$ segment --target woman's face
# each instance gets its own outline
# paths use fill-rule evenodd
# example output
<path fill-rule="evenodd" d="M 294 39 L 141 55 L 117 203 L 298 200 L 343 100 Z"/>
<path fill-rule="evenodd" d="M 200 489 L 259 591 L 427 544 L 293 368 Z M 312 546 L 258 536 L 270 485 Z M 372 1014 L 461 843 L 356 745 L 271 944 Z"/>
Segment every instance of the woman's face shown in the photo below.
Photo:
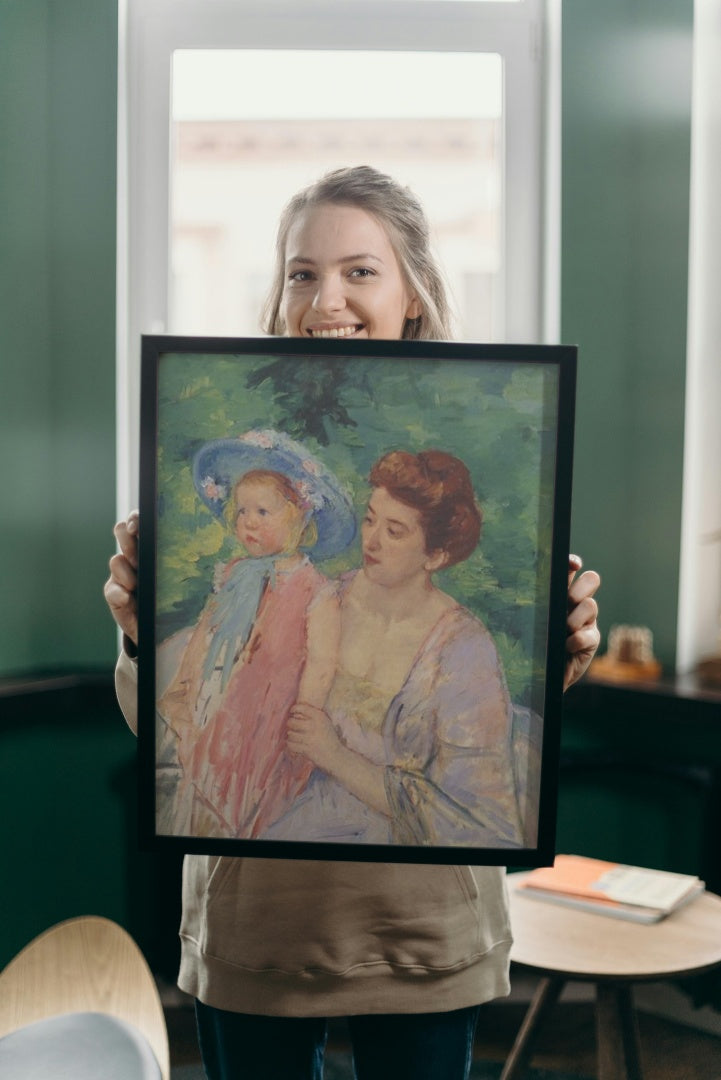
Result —
<path fill-rule="evenodd" d="M 357 207 L 329 203 L 310 208 L 297 218 L 289 230 L 286 246 L 285 282 L 281 308 L 288 336 L 312 337 L 397 339 L 401 337 L 406 319 L 420 316 L 421 305 L 408 288 L 386 230 L 374 216 Z"/>
<path fill-rule="evenodd" d="M 445 554 L 441 552 L 427 553 L 426 548 L 426 539 L 419 512 L 391 496 L 385 488 L 377 487 L 372 493 L 361 529 L 364 574 L 373 583 L 390 588 L 410 583 L 413 579 L 424 578 L 444 564 L 446 560 Z"/>
<path fill-rule="evenodd" d="M 305 524 L 302 510 L 284 497 L 272 483 L 259 481 L 248 482 L 240 481 L 235 490 L 236 518 L 235 527 L 236 536 L 252 557 L 268 556 L 296 550 Z"/>

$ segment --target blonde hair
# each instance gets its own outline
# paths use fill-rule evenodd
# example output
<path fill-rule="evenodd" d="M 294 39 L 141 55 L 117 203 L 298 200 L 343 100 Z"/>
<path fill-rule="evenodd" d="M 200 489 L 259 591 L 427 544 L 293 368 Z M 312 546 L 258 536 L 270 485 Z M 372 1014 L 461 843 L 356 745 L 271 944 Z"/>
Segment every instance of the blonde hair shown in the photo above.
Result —
<path fill-rule="evenodd" d="M 328 203 L 357 207 L 373 215 L 385 227 L 407 284 L 420 302 L 421 314 L 416 318 L 405 320 L 401 338 L 416 340 L 449 340 L 452 336 L 450 307 L 442 274 L 431 251 L 428 222 L 421 203 L 413 193 L 390 177 L 369 166 L 355 166 L 332 171 L 294 196 L 286 206 L 280 218 L 276 242 L 276 257 L 273 283 L 263 311 L 262 328 L 268 334 L 282 336 L 287 331 L 281 312 L 285 280 L 285 264 L 288 233 L 299 215 L 309 208 Z"/>

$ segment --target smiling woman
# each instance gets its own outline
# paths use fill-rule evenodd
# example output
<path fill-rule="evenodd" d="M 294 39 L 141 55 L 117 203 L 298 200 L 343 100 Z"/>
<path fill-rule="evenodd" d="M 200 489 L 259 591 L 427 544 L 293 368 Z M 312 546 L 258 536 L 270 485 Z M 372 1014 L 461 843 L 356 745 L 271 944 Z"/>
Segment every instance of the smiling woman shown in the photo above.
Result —
<path fill-rule="evenodd" d="M 375 1021 L 353 1031 L 356 1073 L 366 1080 L 432 1080 L 469 1074 L 473 1033 L 479 1005 L 507 992 L 510 930 L 503 872 L 499 866 L 428 866 L 382 862 L 264 859 L 189 855 L 184 866 L 181 987 L 196 998 L 201 1047 L 209 1076 L 221 1071 L 251 1077 L 321 1075 L 327 1014 Z M 374 486 L 385 493 L 369 521 L 367 552 L 382 581 L 361 569 L 344 576 L 338 585 L 340 633 L 328 701 L 319 709 L 297 692 L 285 747 L 308 748 L 299 756 L 334 783 L 340 808 L 344 793 L 367 811 L 369 828 L 389 831 L 397 845 L 489 843 L 511 855 L 523 854 L 509 755 L 510 700 L 494 643 L 482 622 L 430 580 L 439 552 L 449 561 L 468 555 L 451 549 L 451 537 L 431 532 L 435 495 L 447 496 L 440 517 L 455 536 L 463 484 L 429 448 L 429 434 L 412 445 L 427 482 L 395 484 L 386 474 Z M 428 250 L 424 212 L 402 187 L 372 169 L 342 171 L 348 194 L 319 200 L 337 224 L 339 208 L 353 207 L 384 227 L 396 258 L 390 278 L 364 275 L 381 264 L 369 259 L 342 261 L 350 256 L 374 254 L 386 268 L 383 253 L 366 241 L 347 245 L 332 231 L 325 233 L 331 254 L 313 248 L 291 252 L 328 271 L 337 295 L 329 301 L 317 287 L 287 331 L 294 335 L 324 322 L 375 338 L 392 328 L 406 338 L 447 337 L 442 281 Z M 566 679 L 578 679 L 597 647 L 595 575 L 576 576 L 576 560 L 569 569 Z M 137 639 L 138 518 L 115 527 L 122 553 L 113 558 L 105 595 L 120 626 Z M 269 329 L 277 334 L 296 286 L 287 280 L 287 234 L 309 209 L 306 191 L 283 223 Z M 129 654 L 118 663 L 118 691 L 131 724 L 137 717 L 136 672 Z M 409 228 L 372 206 L 349 186 L 354 181 L 404 205 Z M 416 573 L 405 579 L 389 553 L 391 541 L 409 541 Z M 496 436 L 495 457 L 506 464 L 508 455 L 497 444 L 497 426 L 463 444 L 464 459 L 481 438 Z M 376 290 L 389 302 L 385 315 L 354 298 Z M 197 472 L 206 495 L 223 487 L 205 465 Z M 307 339 L 290 342 L 294 356 L 331 347 Z M 454 370 L 444 346 L 425 346 L 444 364 L 443 386 Z M 227 711 L 228 724 L 244 717 L 244 686 Z M 356 745 L 329 738 L 328 711 Z M 271 688 L 290 665 L 280 655 L 268 669 Z M 284 343 L 277 337 L 252 347 L 276 353 Z M 153 672 L 141 658 L 141 676 L 154 696 Z M 229 750 L 240 755 L 257 743 L 229 740 Z M 237 678 L 253 680 L 257 651 Z M 355 427 L 353 417 L 336 407 L 336 423 Z M 410 502 L 409 487 L 421 488 L 422 499 Z M 310 312 L 331 302 L 331 316 Z M 309 263 L 294 267 L 303 282 Z M 366 466 L 388 448 L 374 448 Z M 412 441 L 412 427 L 404 427 L 404 442 Z M 363 272 L 348 282 L 347 269 Z M 288 615 L 278 607 L 276 624 Z M 405 658 L 393 638 L 405 643 Z M 225 769 L 232 788 L 235 771 Z M 356 350 L 376 348 L 372 340 Z M 322 506 L 315 514 L 320 531 Z"/>

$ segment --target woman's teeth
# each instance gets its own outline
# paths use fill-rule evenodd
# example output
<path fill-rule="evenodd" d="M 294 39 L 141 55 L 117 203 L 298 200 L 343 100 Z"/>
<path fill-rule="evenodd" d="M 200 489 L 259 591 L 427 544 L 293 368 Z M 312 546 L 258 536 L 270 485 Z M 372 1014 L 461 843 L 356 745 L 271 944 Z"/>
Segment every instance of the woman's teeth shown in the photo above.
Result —
<path fill-rule="evenodd" d="M 312 329 L 310 331 L 311 336 L 322 338 L 330 338 L 347 337 L 353 335 L 360 329 L 359 325 L 350 326 L 328 329 L 322 329 L 318 330 Z"/>

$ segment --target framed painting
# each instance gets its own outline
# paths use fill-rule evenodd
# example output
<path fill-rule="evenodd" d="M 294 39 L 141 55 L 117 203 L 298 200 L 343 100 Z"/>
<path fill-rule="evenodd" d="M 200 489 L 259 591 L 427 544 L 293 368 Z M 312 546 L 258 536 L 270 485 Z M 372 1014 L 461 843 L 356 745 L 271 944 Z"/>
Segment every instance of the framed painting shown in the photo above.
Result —
<path fill-rule="evenodd" d="M 139 726 L 141 843 L 199 853 L 402 862 L 543 865 L 553 861 L 565 634 L 576 357 L 575 347 L 288 339 L 183 338 L 149 335 L 142 344 L 139 600 Z"/>

